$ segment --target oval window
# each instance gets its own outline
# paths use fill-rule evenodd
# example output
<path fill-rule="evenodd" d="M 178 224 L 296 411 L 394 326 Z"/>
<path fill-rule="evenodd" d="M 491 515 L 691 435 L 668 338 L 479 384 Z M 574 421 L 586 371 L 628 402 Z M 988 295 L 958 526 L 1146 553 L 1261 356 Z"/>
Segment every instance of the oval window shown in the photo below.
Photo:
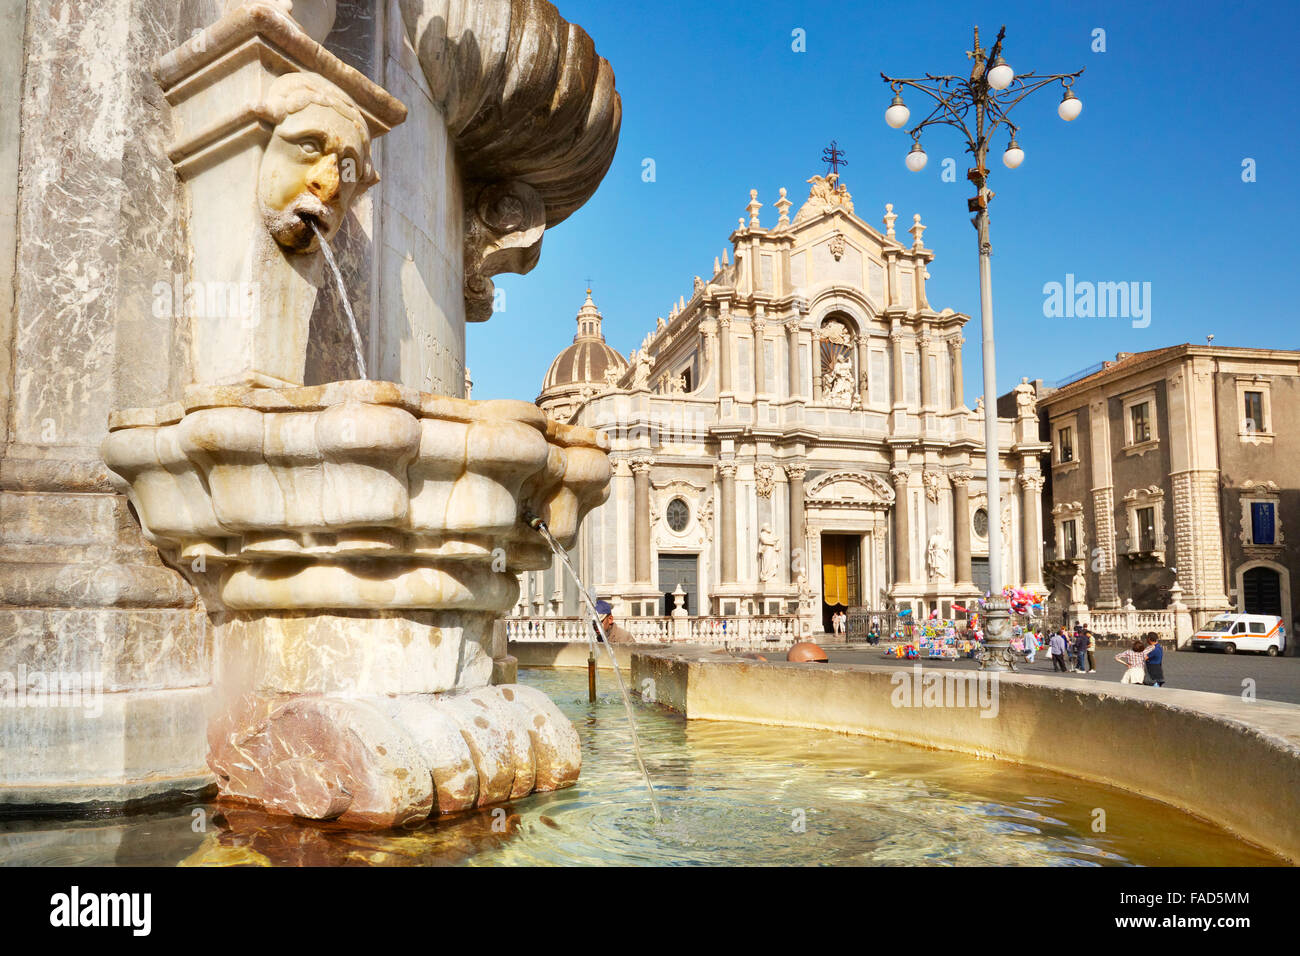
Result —
<path fill-rule="evenodd" d="M 974 529 L 977 535 L 981 537 L 987 537 L 988 531 L 988 513 L 986 509 L 980 508 L 975 512 L 973 521 Z"/>
<path fill-rule="evenodd" d="M 679 497 L 671 500 L 667 506 L 665 514 L 668 526 L 673 532 L 680 533 L 685 530 L 689 522 L 690 514 L 689 507 L 683 499 Z"/>

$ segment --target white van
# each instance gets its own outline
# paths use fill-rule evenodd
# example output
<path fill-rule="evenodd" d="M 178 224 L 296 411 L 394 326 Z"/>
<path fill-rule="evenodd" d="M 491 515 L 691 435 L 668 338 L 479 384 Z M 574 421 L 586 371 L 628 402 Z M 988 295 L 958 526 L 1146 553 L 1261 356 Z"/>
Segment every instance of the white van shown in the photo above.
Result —
<path fill-rule="evenodd" d="M 1286 644 L 1286 631 L 1281 618 L 1277 616 L 1239 613 L 1227 613 L 1206 622 L 1192 637 L 1192 646 L 1197 652 L 1209 648 L 1217 648 L 1226 653 L 1234 653 L 1239 650 L 1248 651 L 1264 651 L 1270 656 L 1277 656 L 1284 651 Z"/>

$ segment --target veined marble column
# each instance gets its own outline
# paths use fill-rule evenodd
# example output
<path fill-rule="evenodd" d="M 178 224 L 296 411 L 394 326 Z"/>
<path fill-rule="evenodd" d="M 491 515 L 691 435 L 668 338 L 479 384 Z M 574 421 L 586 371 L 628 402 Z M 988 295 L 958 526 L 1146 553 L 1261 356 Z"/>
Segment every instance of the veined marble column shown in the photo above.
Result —
<path fill-rule="evenodd" d="M 933 383 L 929 369 L 929 349 L 932 338 L 928 331 L 923 331 L 918 338 L 918 355 L 921 395 L 921 407 L 926 409 L 933 407 Z"/>
<path fill-rule="evenodd" d="M 903 367 L 903 358 L 902 343 L 905 335 L 901 329 L 895 328 L 890 332 L 889 337 L 891 345 L 891 362 L 893 383 L 892 392 L 892 403 L 894 407 L 905 406 L 906 398 Z"/>
<path fill-rule="evenodd" d="M 761 315 L 756 315 L 751 322 L 752 336 L 752 345 L 754 356 L 754 397 L 757 401 L 759 394 L 766 394 L 765 379 L 764 335 L 766 324 Z"/>
<path fill-rule="evenodd" d="M 959 335 L 947 340 L 951 352 L 953 393 L 950 407 L 956 408 L 964 405 L 964 390 L 962 356 L 962 347 L 965 343 L 965 339 Z"/>
<path fill-rule="evenodd" d="M 949 477 L 953 487 L 954 513 L 954 569 L 955 583 L 959 586 L 972 585 L 970 537 L 969 484 L 972 478 L 972 473 L 963 471 L 950 473 Z"/>
<path fill-rule="evenodd" d="M 793 560 L 797 548 L 806 566 L 807 548 L 804 534 L 805 514 L 804 481 L 807 469 L 804 463 L 786 465 L 785 470 L 788 478 L 790 537 L 790 553 Z M 792 566 L 792 580 L 794 575 Z"/>
<path fill-rule="evenodd" d="M 868 353 L 869 336 L 865 334 L 860 334 L 856 337 L 858 361 L 858 388 L 860 403 L 864 409 L 869 405 Z"/>
<path fill-rule="evenodd" d="M 800 369 L 798 341 L 798 333 L 801 321 L 797 318 L 791 318 L 784 323 L 784 327 L 787 334 L 788 380 L 788 393 L 790 397 L 802 397 L 800 386 Z"/>
<path fill-rule="evenodd" d="M 736 461 L 722 461 L 717 464 L 721 496 L 720 513 L 719 517 L 722 535 L 720 560 L 721 568 L 721 584 L 737 584 L 737 550 L 735 477 L 737 466 Z"/>
<path fill-rule="evenodd" d="M 649 510 L 649 474 L 654 461 L 651 457 L 632 457 L 629 462 L 634 478 L 634 580 L 639 584 L 651 583 L 651 576 Z"/>
<path fill-rule="evenodd" d="M 906 467 L 894 467 L 890 473 L 894 482 L 896 495 L 894 508 L 895 520 L 895 537 L 894 541 L 895 559 L 895 584 L 907 585 L 911 583 L 910 557 L 910 538 L 908 516 L 908 484 L 911 471 Z"/>
<path fill-rule="evenodd" d="M 732 354 L 731 345 L 731 318 L 725 303 L 717 319 L 718 339 L 719 392 L 723 394 L 732 392 L 731 361 Z"/>
<path fill-rule="evenodd" d="M 1024 579 L 1027 585 L 1041 582 L 1041 501 L 1040 494 L 1045 482 L 1044 476 L 1037 473 L 1026 473 L 1019 476 L 1022 493 L 1022 536 Z"/>

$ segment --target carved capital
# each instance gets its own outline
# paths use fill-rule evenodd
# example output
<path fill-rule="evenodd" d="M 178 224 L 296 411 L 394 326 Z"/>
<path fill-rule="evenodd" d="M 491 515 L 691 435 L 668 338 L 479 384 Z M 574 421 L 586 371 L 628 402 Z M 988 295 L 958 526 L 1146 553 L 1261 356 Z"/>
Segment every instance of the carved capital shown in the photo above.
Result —
<path fill-rule="evenodd" d="M 716 321 L 719 332 L 724 332 L 729 331 L 731 324 L 731 317 L 728 311 L 724 311 L 719 314 Z"/>
<path fill-rule="evenodd" d="M 719 477 L 725 480 L 730 479 L 734 479 L 738 465 L 736 461 L 732 460 L 719 461 L 716 465 L 717 472 Z"/>
<path fill-rule="evenodd" d="M 792 337 L 797 336 L 801 325 L 801 320 L 798 318 L 792 318 L 787 320 L 783 324 L 784 328 L 787 334 Z"/>
<path fill-rule="evenodd" d="M 890 475 L 896 485 L 902 486 L 906 486 L 910 478 L 911 469 L 904 466 L 902 467 L 895 467 L 890 469 Z"/>
<path fill-rule="evenodd" d="M 649 456 L 636 456 L 628 459 L 628 464 L 634 475 L 641 474 L 648 474 L 654 464 L 654 459 Z"/>
<path fill-rule="evenodd" d="M 957 471 L 948 473 L 948 478 L 954 486 L 966 487 L 974 477 L 972 473 L 964 471 Z"/>
<path fill-rule="evenodd" d="M 1040 493 L 1046 481 L 1041 474 L 1028 474 L 1017 477 L 1022 488 L 1028 489 L 1035 493 Z"/>
<path fill-rule="evenodd" d="M 807 472 L 807 465 L 802 463 L 790 464 L 785 466 L 785 470 L 787 477 L 791 480 L 803 480 Z"/>

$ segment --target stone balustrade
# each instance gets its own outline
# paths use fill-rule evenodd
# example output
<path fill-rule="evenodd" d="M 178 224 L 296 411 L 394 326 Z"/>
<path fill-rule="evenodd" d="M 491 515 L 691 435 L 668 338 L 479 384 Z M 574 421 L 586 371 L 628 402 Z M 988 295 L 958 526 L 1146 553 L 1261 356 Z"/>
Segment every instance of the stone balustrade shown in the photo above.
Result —
<path fill-rule="evenodd" d="M 794 615 L 767 615 L 750 617 L 625 617 L 619 623 L 640 644 L 696 644 L 732 647 L 782 649 L 792 646 L 799 638 L 799 618 Z M 503 622 L 507 640 L 512 643 L 585 642 L 589 640 L 590 619 L 570 617 L 507 618 Z"/>

